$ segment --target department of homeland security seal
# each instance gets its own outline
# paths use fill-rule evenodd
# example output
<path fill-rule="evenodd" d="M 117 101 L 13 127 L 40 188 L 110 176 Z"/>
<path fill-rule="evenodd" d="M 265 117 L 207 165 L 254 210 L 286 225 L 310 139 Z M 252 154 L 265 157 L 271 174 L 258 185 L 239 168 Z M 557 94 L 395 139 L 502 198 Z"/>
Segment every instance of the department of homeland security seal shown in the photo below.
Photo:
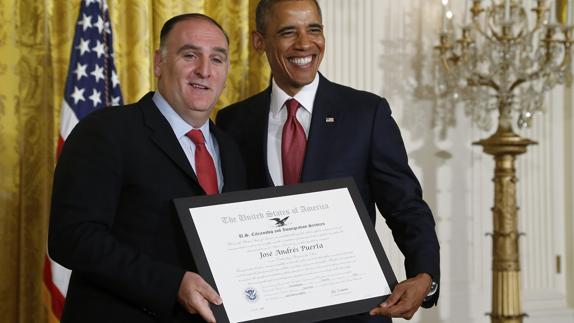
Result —
<path fill-rule="evenodd" d="M 244 289 L 244 293 L 245 297 L 248 302 L 256 302 L 258 297 L 256 289 L 251 287 L 248 287 Z"/>

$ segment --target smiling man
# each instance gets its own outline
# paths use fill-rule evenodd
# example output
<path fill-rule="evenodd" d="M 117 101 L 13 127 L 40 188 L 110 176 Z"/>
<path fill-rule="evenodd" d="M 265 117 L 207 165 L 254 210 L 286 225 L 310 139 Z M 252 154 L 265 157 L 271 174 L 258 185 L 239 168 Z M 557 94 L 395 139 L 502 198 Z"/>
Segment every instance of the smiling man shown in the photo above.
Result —
<path fill-rule="evenodd" d="M 220 296 L 198 274 L 172 201 L 176 198 L 212 194 L 245 188 L 245 174 L 239 151 L 231 139 L 209 122 L 209 116 L 224 87 L 229 67 L 229 41 L 221 26 L 211 18 L 200 14 L 187 14 L 173 17 L 165 23 L 160 33 L 160 49 L 155 52 L 154 63 L 158 84 L 157 93 L 150 92 L 138 102 L 128 106 L 103 109 L 84 118 L 75 128 L 66 141 L 55 172 L 49 234 L 49 252 L 53 260 L 73 270 L 61 322 L 215 322 L 209 303 L 221 304 Z"/>
<path fill-rule="evenodd" d="M 405 265 L 408 278 L 395 287 L 391 296 L 382 304 L 369 313 L 333 320 L 328 322 L 391 322 L 390 317 L 411 318 L 421 305 L 428 307 L 435 305 L 438 299 L 439 265 L 439 249 L 432 213 L 422 198 L 421 188 L 409 165 L 403 142 L 387 101 L 379 96 L 330 82 L 318 72 L 325 48 L 321 10 L 316 0 L 261 0 L 256 9 L 256 29 L 251 36 L 255 50 L 266 54 L 272 73 L 271 85 L 265 91 L 220 111 L 216 123 L 235 138 L 239 145 L 247 167 L 248 183 L 251 188 L 285 185 L 311 181 L 344 177 L 353 177 L 374 224 L 377 206 L 392 231 L 395 240 L 405 257 Z"/>

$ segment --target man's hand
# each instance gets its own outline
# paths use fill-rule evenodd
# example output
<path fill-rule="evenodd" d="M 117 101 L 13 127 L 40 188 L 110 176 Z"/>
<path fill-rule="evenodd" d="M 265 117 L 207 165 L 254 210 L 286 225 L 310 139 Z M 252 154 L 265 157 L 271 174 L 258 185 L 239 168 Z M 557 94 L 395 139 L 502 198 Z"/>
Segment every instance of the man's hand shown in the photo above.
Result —
<path fill-rule="evenodd" d="M 410 320 L 421 305 L 424 299 L 430 290 L 432 281 L 430 274 L 422 273 L 414 277 L 406 280 L 396 285 L 392 293 L 385 302 L 370 311 L 370 315 L 378 315 L 392 317 L 399 317 Z"/>
<path fill-rule="evenodd" d="M 210 302 L 217 305 L 222 304 L 222 300 L 215 290 L 197 274 L 192 272 L 186 272 L 180 284 L 180 287 L 178 293 L 178 300 L 189 313 L 197 313 L 202 316 L 205 321 L 213 323 L 216 322 L 213 314 L 209 306 Z"/>

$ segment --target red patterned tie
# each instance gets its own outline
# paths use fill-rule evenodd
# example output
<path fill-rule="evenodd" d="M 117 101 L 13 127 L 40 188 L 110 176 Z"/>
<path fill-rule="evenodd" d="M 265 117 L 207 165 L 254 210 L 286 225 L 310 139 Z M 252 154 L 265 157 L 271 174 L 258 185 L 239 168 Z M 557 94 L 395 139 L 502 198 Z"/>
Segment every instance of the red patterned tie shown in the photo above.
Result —
<path fill-rule="evenodd" d="M 205 144 L 205 139 L 202 132 L 194 128 L 185 135 L 190 138 L 195 145 L 195 169 L 200 185 L 208 195 L 218 194 L 217 176 L 213 160 Z"/>
<path fill-rule="evenodd" d="M 284 185 L 295 184 L 300 182 L 301 175 L 306 147 L 306 136 L 303 128 L 296 117 L 296 112 L 300 106 L 299 102 L 294 99 L 290 99 L 286 101 L 286 105 L 288 114 L 287 119 L 283 127 L 281 148 Z"/>

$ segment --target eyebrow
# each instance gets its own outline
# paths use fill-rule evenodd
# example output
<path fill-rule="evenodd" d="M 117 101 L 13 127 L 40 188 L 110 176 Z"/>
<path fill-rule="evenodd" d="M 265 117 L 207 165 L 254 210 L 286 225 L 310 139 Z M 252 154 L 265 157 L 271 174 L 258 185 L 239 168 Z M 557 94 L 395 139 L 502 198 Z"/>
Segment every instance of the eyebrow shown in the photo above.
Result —
<path fill-rule="evenodd" d="M 277 34 L 280 34 L 287 31 L 295 30 L 297 28 L 294 26 L 287 26 L 280 28 L 277 32 Z M 320 28 L 321 30 L 323 29 L 323 25 L 319 23 L 312 23 L 308 25 L 307 24 L 306 28 Z"/>
<path fill-rule="evenodd" d="M 307 27 L 318 28 L 323 29 L 323 25 L 319 23 L 313 23 L 311 24 Z"/>
<path fill-rule="evenodd" d="M 204 50 L 200 47 L 192 44 L 185 44 L 178 49 L 177 54 L 179 54 L 184 51 L 187 50 L 202 51 Z M 228 52 L 226 48 L 220 47 L 215 47 L 211 48 L 216 52 L 222 54 L 227 58 L 228 54 Z"/>

